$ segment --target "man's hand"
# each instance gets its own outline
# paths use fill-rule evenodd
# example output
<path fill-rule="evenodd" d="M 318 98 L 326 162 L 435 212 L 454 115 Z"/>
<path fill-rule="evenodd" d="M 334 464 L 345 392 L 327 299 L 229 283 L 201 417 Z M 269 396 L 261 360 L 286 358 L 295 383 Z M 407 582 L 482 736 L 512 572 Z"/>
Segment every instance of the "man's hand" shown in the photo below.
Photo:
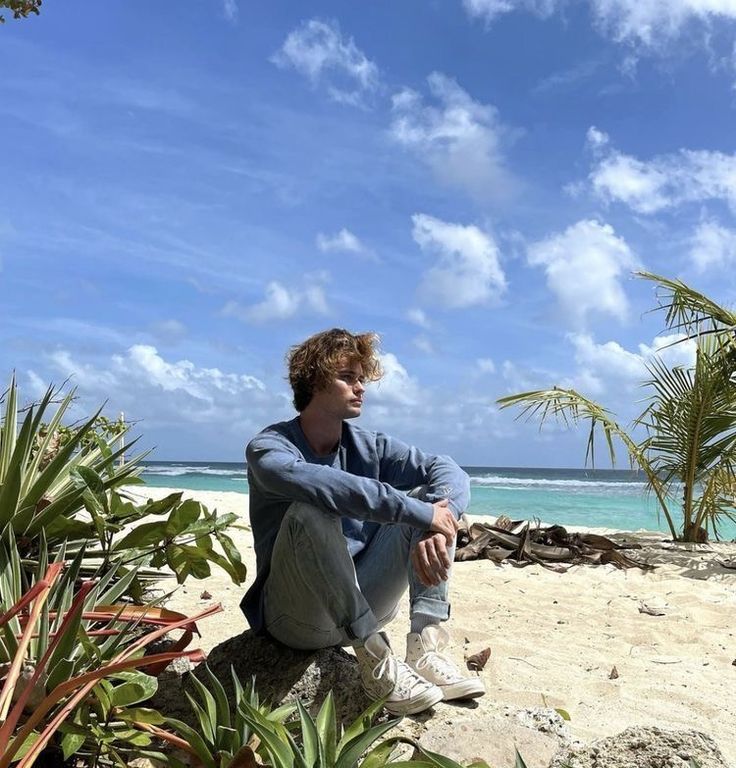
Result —
<path fill-rule="evenodd" d="M 446 538 L 443 534 L 429 532 L 421 539 L 411 552 L 411 559 L 415 572 L 421 583 L 427 586 L 435 586 L 448 579 L 451 563 L 447 548 Z"/>
<path fill-rule="evenodd" d="M 459 523 L 450 509 L 448 499 L 438 501 L 433 504 L 433 516 L 429 531 L 442 534 L 447 545 L 452 545 L 455 541 Z"/>

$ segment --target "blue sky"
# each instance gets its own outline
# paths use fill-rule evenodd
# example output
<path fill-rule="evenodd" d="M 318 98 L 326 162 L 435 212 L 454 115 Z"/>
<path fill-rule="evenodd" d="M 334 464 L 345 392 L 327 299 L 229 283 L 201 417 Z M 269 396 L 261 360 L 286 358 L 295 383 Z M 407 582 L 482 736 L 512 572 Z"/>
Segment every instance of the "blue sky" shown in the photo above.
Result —
<path fill-rule="evenodd" d="M 0 170 L 0 371 L 16 370 L 27 401 L 50 381 L 77 385 L 79 414 L 107 400 L 110 414 L 123 410 L 158 459 L 240 460 L 244 443 L 263 426 L 293 414 L 284 375 L 284 351 L 316 330 L 336 326 L 381 334 L 386 376 L 370 393 L 361 422 L 471 465 L 581 466 L 585 435 L 521 424 L 495 407 L 495 399 L 511 392 L 557 384 L 573 387 L 609 405 L 625 421 L 636 413 L 647 359 L 666 343 L 661 316 L 645 313 L 654 303 L 653 286 L 630 276 L 637 268 L 681 278 L 727 305 L 734 304 L 736 249 L 736 0 L 460 0 L 352 3 L 213 0 L 150 3 L 46 1 L 40 15 L 0 26 L 2 150 Z M 684 362 L 692 350 L 684 344 L 662 352 Z"/>

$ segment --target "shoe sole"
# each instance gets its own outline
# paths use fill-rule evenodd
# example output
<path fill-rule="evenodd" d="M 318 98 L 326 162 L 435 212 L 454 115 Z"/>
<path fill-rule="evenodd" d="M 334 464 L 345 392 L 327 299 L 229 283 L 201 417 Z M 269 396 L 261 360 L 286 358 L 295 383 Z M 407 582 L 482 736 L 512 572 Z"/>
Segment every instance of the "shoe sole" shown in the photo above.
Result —
<path fill-rule="evenodd" d="M 443 695 L 443 699 L 447 701 L 452 700 L 475 698 L 482 696 L 486 693 L 485 687 L 480 679 L 467 679 L 460 682 L 442 687 L 440 685 Z"/>
<path fill-rule="evenodd" d="M 423 695 L 407 701 L 399 702 L 384 701 L 384 709 L 392 715 L 408 715 L 417 714 L 427 710 L 444 699 L 444 692 L 437 686 L 435 691 L 428 691 Z M 372 698 L 368 692 L 364 691 L 369 698 Z"/>

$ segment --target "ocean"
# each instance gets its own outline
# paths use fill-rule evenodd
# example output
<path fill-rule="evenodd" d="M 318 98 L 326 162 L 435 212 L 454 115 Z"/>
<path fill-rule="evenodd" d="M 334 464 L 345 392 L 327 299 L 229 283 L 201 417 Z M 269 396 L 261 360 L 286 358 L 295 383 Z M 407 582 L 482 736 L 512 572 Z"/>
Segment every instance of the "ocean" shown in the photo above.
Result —
<path fill-rule="evenodd" d="M 470 515 L 507 515 L 513 519 L 538 519 L 546 523 L 592 527 L 605 527 L 626 530 L 642 529 L 667 532 L 666 522 L 657 515 L 658 505 L 655 498 L 647 494 L 643 474 L 627 470 L 464 467 L 471 479 L 471 503 L 468 511 Z M 221 462 L 173 462 L 145 461 L 142 477 L 148 485 L 188 490 L 249 492 L 244 464 Z M 736 538 L 736 524 L 728 523 L 722 526 L 721 537 L 729 539 Z"/>

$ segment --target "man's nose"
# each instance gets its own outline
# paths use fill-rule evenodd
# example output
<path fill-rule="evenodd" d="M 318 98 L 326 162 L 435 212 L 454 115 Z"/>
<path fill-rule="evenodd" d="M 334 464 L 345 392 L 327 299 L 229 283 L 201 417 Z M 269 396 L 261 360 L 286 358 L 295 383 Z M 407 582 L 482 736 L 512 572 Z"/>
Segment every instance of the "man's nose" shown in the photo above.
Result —
<path fill-rule="evenodd" d="M 354 391 L 356 391 L 362 393 L 365 391 L 365 387 L 363 382 L 359 380 L 356 380 L 356 382 L 353 387 Z"/>

